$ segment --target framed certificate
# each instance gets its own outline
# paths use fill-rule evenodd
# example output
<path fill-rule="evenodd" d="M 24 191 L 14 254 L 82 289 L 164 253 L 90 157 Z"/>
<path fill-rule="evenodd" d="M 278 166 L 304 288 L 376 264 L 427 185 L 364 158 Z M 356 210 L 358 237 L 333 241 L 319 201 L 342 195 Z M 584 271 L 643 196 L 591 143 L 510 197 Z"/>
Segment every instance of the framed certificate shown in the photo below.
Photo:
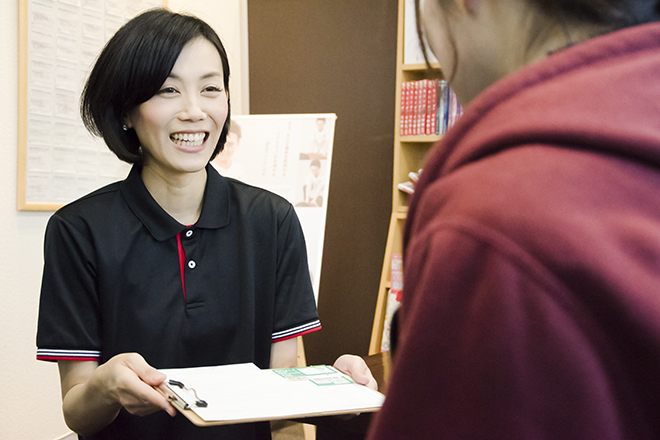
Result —
<path fill-rule="evenodd" d="M 51 211 L 108 183 L 123 179 L 131 166 L 118 160 L 100 139 L 92 137 L 83 126 L 79 111 L 79 99 L 85 81 L 98 54 L 109 39 L 127 20 L 143 10 L 159 6 L 168 6 L 164 0 L 19 0 L 19 60 L 17 210 Z"/>

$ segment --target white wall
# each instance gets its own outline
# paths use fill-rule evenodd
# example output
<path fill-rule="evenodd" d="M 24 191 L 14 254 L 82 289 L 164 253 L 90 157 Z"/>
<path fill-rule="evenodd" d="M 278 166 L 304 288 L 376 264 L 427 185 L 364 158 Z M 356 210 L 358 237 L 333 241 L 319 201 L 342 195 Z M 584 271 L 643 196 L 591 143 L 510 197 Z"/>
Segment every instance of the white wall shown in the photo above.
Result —
<path fill-rule="evenodd" d="M 0 108 L 0 118 L 3 128 L 3 142 L 0 148 L 0 223 L 3 227 L 0 242 L 0 354 L 0 376 L 3 400 L 0 421 L 0 439 L 22 440 L 27 439 L 51 440 L 65 437 L 69 432 L 61 418 L 59 379 L 56 364 L 35 361 L 36 350 L 35 339 L 38 300 L 41 276 L 43 235 L 45 226 L 50 213 L 16 211 L 17 115 L 17 94 L 18 0 L 1 0 L 0 29 L 0 82 L 2 86 L 2 104 Z M 207 19 L 226 42 L 232 68 L 232 106 L 236 114 L 247 113 L 247 79 L 247 64 L 240 55 L 247 54 L 242 36 L 246 34 L 246 0 L 169 0 L 169 7 L 175 11 L 186 10 Z"/>

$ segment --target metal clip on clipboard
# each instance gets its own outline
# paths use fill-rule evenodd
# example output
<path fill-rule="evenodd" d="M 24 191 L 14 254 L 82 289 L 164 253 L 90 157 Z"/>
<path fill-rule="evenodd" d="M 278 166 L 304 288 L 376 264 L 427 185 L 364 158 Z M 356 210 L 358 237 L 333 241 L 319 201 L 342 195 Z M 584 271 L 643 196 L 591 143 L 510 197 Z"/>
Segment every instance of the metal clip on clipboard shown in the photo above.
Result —
<path fill-rule="evenodd" d="M 186 410 L 191 409 L 190 404 L 187 403 L 187 400 L 193 400 L 193 399 L 187 399 L 181 395 L 185 393 L 192 394 L 194 397 L 194 405 L 197 407 L 206 407 L 208 406 L 207 402 L 199 398 L 195 390 L 196 389 L 186 387 L 182 382 L 171 379 L 167 381 L 168 388 L 172 391 L 173 395 L 168 395 L 168 400 L 180 407 L 181 409 Z M 178 392 L 174 387 L 179 388 Z"/>

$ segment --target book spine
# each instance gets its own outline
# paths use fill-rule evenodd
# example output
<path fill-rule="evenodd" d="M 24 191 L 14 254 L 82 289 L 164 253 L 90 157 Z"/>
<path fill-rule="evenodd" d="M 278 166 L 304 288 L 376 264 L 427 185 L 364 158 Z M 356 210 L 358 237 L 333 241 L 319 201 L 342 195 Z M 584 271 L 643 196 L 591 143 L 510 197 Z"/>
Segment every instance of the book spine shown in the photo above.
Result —
<path fill-rule="evenodd" d="M 429 95 L 427 105 L 427 119 L 426 135 L 432 135 L 437 134 L 436 130 L 437 108 L 437 84 L 438 80 L 430 80 L 428 85 Z"/>
<path fill-rule="evenodd" d="M 414 113 L 415 115 L 413 127 L 413 135 L 419 135 L 419 127 L 421 114 L 420 113 L 420 102 L 422 93 L 421 90 L 421 81 L 415 81 L 415 102 L 414 106 L 415 110 Z"/>
<path fill-rule="evenodd" d="M 414 86 L 412 82 L 408 82 L 406 92 L 406 113 L 405 130 L 407 136 L 411 135 L 412 107 L 412 99 L 414 91 Z"/>
<path fill-rule="evenodd" d="M 446 80 L 440 80 L 438 86 L 438 94 L 439 98 L 438 109 L 438 134 L 444 134 L 446 131 L 447 125 L 446 127 L 448 104 L 448 85 Z"/>
<path fill-rule="evenodd" d="M 427 79 L 424 84 L 425 95 L 424 106 L 424 123 L 422 129 L 421 134 L 428 135 L 428 126 L 430 118 L 429 107 L 429 101 L 431 92 L 430 91 L 430 83 L 431 81 Z"/>
<path fill-rule="evenodd" d="M 400 301 L 400 296 L 402 292 L 403 287 L 402 258 L 401 254 L 396 253 L 392 254 L 391 279 L 391 288 L 390 292 L 396 294 L 396 300 Z"/>
<path fill-rule="evenodd" d="M 412 130 L 410 134 L 415 135 L 417 134 L 417 128 L 419 125 L 419 94 L 420 96 L 419 89 L 419 81 L 415 81 L 415 91 L 413 103 L 413 115 Z"/>
<path fill-rule="evenodd" d="M 429 132 L 429 125 L 431 117 L 430 114 L 430 103 L 429 101 L 431 97 L 431 93 L 430 86 L 431 81 L 427 79 L 425 86 L 426 91 L 425 110 L 425 118 L 423 130 L 423 134 L 428 136 Z"/>
<path fill-rule="evenodd" d="M 457 117 L 458 111 L 458 105 L 457 98 L 454 92 L 450 88 L 449 93 L 448 116 L 448 120 L 447 129 L 454 125 Z"/>
<path fill-rule="evenodd" d="M 401 85 L 400 100 L 400 107 L 399 124 L 400 136 L 405 136 L 405 120 L 406 114 L 405 116 L 406 106 L 406 93 L 407 83 L 403 82 Z"/>
<path fill-rule="evenodd" d="M 419 92 L 418 110 L 419 114 L 417 124 L 417 135 L 423 134 L 423 128 L 425 121 L 425 103 L 426 99 L 425 92 L 425 80 L 419 80 L 419 88 L 420 94 Z"/>
<path fill-rule="evenodd" d="M 416 135 L 418 134 L 420 114 L 420 108 L 419 106 L 421 94 L 420 85 L 420 81 L 415 81 L 414 106 L 414 114 L 413 129 L 411 134 Z"/>
<path fill-rule="evenodd" d="M 402 110 L 401 114 L 402 128 L 402 135 L 407 137 L 408 133 L 407 127 L 408 121 L 408 103 L 409 83 L 405 81 L 402 85 Z"/>

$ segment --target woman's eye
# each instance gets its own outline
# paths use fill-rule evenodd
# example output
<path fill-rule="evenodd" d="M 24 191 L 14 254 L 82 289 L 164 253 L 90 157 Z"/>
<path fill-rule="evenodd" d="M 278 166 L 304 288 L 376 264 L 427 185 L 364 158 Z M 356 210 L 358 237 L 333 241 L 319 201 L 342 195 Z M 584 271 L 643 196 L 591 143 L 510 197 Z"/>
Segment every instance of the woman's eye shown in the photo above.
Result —
<path fill-rule="evenodd" d="M 203 91 L 208 92 L 222 92 L 223 90 L 223 89 L 217 86 L 209 86 L 205 88 L 204 87 Z"/>
<path fill-rule="evenodd" d="M 165 94 L 176 93 L 176 89 L 173 87 L 166 87 L 159 90 L 158 94 Z"/>

